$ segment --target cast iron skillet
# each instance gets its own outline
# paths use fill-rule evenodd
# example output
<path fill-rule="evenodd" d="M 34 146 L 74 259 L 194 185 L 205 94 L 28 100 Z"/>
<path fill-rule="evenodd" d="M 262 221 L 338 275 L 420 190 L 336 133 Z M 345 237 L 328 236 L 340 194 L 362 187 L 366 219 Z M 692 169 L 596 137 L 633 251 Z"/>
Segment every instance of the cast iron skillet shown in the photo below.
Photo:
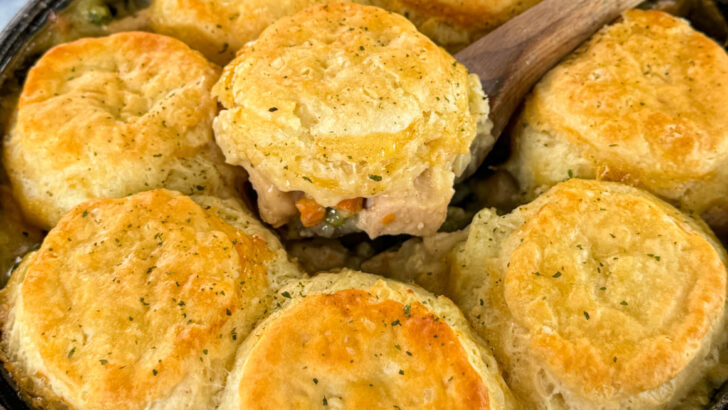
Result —
<path fill-rule="evenodd" d="M 39 30 L 44 27 L 50 15 L 54 12 L 62 10 L 68 6 L 73 0 L 30 0 L 0 33 L 0 90 L 7 86 L 11 78 L 24 76 L 25 72 L 29 67 L 26 61 L 19 61 L 26 57 L 21 52 Z M 28 410 L 29 408 L 20 397 L 16 387 L 4 367 L 0 364 L 0 406 L 10 410 Z M 728 410 L 728 382 L 714 395 L 712 403 L 708 406 L 708 410 Z M 719 8 L 728 19 L 728 0 L 718 0 Z"/>

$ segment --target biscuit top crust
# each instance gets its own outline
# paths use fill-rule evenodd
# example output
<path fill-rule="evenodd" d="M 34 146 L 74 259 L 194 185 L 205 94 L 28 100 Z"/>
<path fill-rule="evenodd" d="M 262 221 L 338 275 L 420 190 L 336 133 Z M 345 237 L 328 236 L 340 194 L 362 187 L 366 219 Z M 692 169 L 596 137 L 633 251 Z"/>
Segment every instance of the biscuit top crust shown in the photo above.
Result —
<path fill-rule="evenodd" d="M 265 28 L 282 17 L 292 15 L 314 4 L 328 3 L 323 0 L 154 0 L 150 8 L 151 27 L 156 32 L 178 38 L 204 54 L 212 61 L 223 65 L 233 59 L 236 53 L 245 43 L 255 40 Z M 353 3 L 375 6 L 407 16 L 421 32 L 440 45 L 452 50 L 461 48 L 541 0 L 354 0 Z"/>
<path fill-rule="evenodd" d="M 301 302 L 287 309 L 263 330 L 244 364 L 245 368 L 239 387 L 242 408 L 294 407 L 314 409 L 322 405 L 347 408 L 490 408 L 488 390 L 468 360 L 468 356 L 452 328 L 421 303 L 404 304 L 390 299 L 382 299 L 363 290 L 349 289 L 326 294 L 309 295 Z"/>
<path fill-rule="evenodd" d="M 218 0 L 214 1 L 204 0 L 154 0 L 150 7 L 152 29 L 157 32 L 179 38 L 192 47 L 200 51 L 212 61 L 223 65 L 233 59 L 236 53 L 245 43 L 255 40 L 266 27 L 282 17 L 293 14 L 313 4 L 322 3 L 322 0 Z"/>
<path fill-rule="evenodd" d="M 30 70 L 19 100 L 16 116 L 4 147 L 4 157 L 14 189 L 25 211 L 33 221 L 47 229 L 51 229 L 70 208 L 86 200 L 97 197 L 119 197 L 156 188 L 170 188 L 190 194 L 218 194 L 226 182 L 216 167 L 224 162 L 213 143 L 212 121 L 217 111 L 217 104 L 210 91 L 219 74 L 219 69 L 179 40 L 151 33 L 126 32 L 100 38 L 87 38 L 53 47 Z"/>
<path fill-rule="evenodd" d="M 711 332 L 711 326 L 723 315 L 726 295 L 726 269 L 720 255 L 702 233 L 686 222 L 684 216 L 665 203 L 635 189 L 591 181 L 574 180 L 556 186 L 546 194 L 546 199 L 528 212 L 534 212 L 511 236 L 517 240 L 502 276 L 493 277 L 502 280 L 502 297 L 498 298 L 518 326 L 525 328 L 530 336 L 530 349 L 564 384 L 588 397 L 609 397 L 615 393 L 636 394 L 662 385 L 680 373 L 694 357 Z"/>
<path fill-rule="evenodd" d="M 586 156 L 600 167 L 596 173 L 608 179 L 643 185 L 651 190 L 668 189 L 682 182 L 710 178 L 728 158 L 728 55 L 723 48 L 702 34 L 692 29 L 687 22 L 658 11 L 632 10 L 624 13 L 621 21 L 602 30 L 570 57 L 550 72 L 536 87 L 526 106 L 523 119 L 536 130 L 553 135 L 563 135 L 571 142 L 584 147 Z"/>
<path fill-rule="evenodd" d="M 331 3 L 311 7 L 293 16 L 281 19 L 264 31 L 257 41 L 244 47 L 235 60 L 226 66 L 222 77 L 213 90 L 226 109 L 216 118 L 216 136 L 228 162 L 254 168 L 281 191 L 302 191 L 324 206 L 333 206 L 343 199 L 373 196 L 410 189 L 415 178 L 432 166 L 450 172 L 457 155 L 468 154 L 481 113 L 471 111 L 470 99 L 475 93 L 466 69 L 423 35 L 404 17 L 373 7 L 342 3 Z"/>
<path fill-rule="evenodd" d="M 101 38 L 90 38 L 60 45 L 47 52 L 30 71 L 19 100 L 17 127 L 27 145 L 32 144 L 55 154 L 54 165 L 60 168 L 71 164 L 103 144 L 114 148 L 115 156 L 109 155 L 107 159 L 112 162 L 117 155 L 120 159 L 151 153 L 170 155 L 178 152 L 182 154 L 208 144 L 210 135 L 202 133 L 185 133 L 215 112 L 210 107 L 209 89 L 217 77 L 218 69 L 178 40 L 156 34 L 137 32 L 125 32 Z M 87 131 L 81 139 L 78 134 L 79 130 Z"/>
<path fill-rule="evenodd" d="M 413 11 L 418 15 L 446 22 L 462 28 L 491 28 L 503 23 L 509 18 L 531 6 L 539 2 L 541 0 L 369 0 L 369 3 L 398 12 Z"/>
<path fill-rule="evenodd" d="M 124 199 L 97 199 L 75 208 L 49 233 L 40 249 L 29 263 L 21 291 L 18 320 L 22 321 L 30 354 L 40 358 L 53 388 L 73 406 L 98 409 L 112 403 L 118 408 L 140 408 L 168 396 L 184 378 L 199 377 L 207 368 L 223 365 L 236 351 L 235 326 L 252 322 L 263 308 L 260 302 L 267 292 L 266 263 L 272 256 L 264 241 L 233 228 L 212 212 L 202 208 L 188 197 L 162 190 L 143 193 Z"/>

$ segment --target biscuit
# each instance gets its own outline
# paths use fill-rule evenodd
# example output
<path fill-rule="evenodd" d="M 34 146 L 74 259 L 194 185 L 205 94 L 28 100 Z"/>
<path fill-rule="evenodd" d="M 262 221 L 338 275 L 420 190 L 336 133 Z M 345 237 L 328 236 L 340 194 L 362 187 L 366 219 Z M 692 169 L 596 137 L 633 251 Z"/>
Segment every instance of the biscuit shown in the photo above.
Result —
<path fill-rule="evenodd" d="M 225 64 L 234 58 L 236 53 L 245 43 L 255 40 L 265 28 L 280 18 L 292 15 L 311 5 L 326 2 L 319 0 L 236 0 L 218 1 L 196 0 L 154 0 L 150 8 L 151 27 L 156 32 L 178 38 L 204 54 L 209 59 L 220 64 Z M 432 0 L 355 0 L 354 3 L 376 6 L 407 16 L 422 32 L 436 42 L 452 51 L 460 49 L 541 0 L 480 0 L 474 1 Z"/>
<path fill-rule="evenodd" d="M 223 395 L 220 409 L 291 408 L 317 408 L 324 406 L 339 408 L 487 408 L 500 409 L 513 408 L 512 398 L 498 371 L 498 366 L 488 351 L 470 331 L 465 319 L 455 305 L 444 297 L 437 298 L 420 289 L 354 271 L 345 271 L 335 274 L 321 274 L 310 280 L 294 282 L 279 291 L 279 308 L 254 330 L 241 348 Z"/>
<path fill-rule="evenodd" d="M 540 2 L 542 0 L 364 0 L 364 3 L 380 7 L 406 16 L 416 25 L 421 32 L 449 51 L 454 53 L 465 47 L 512 18 Z"/>
<path fill-rule="evenodd" d="M 480 335 L 494 347 L 495 356 L 503 367 L 510 387 L 530 408 L 605 409 L 627 408 L 642 409 L 678 407 L 684 397 L 693 400 L 700 393 L 705 404 L 712 389 L 706 387 L 710 370 L 719 365 L 719 353 L 725 353 L 726 253 L 707 227 L 646 192 L 617 183 L 573 179 L 557 185 L 531 203 L 501 217 L 491 210 L 480 211 L 471 225 L 468 240 L 453 251 L 450 292 Z"/>
<path fill-rule="evenodd" d="M 571 177 L 602 179 L 623 182 L 643 188 L 685 209 L 701 215 L 715 230 L 728 230 L 728 80 L 728 55 L 722 47 L 691 28 L 687 22 L 658 11 L 631 10 L 625 13 L 619 22 L 603 29 L 565 61 L 548 73 L 536 86 L 528 98 L 513 135 L 513 154 L 506 167 L 518 180 L 529 199 L 558 182 Z"/>
<path fill-rule="evenodd" d="M 434 233 L 444 222 L 455 176 L 460 175 L 470 160 L 469 149 L 473 143 L 492 145 L 487 101 L 478 78 L 420 33 L 403 17 L 374 7 L 345 3 L 332 3 L 310 7 L 294 16 L 282 18 L 265 30 L 257 41 L 244 47 L 233 62 L 227 65 L 213 91 L 224 107 L 214 122 L 215 135 L 228 163 L 245 167 L 256 190 L 262 219 L 277 227 L 299 219 L 305 227 L 328 223 L 327 212 L 338 209 L 345 219 L 354 216 L 356 228 L 372 236 L 405 233 L 416 235 Z M 341 212 L 342 204 L 350 205 L 353 211 Z"/>
<path fill-rule="evenodd" d="M 279 243 L 236 201 L 207 197 L 187 197 L 171 191 L 156 190 L 121 199 L 95 199 L 73 208 L 47 236 L 39 250 L 27 256 L 0 295 L 0 311 L 3 320 L 2 351 L 6 365 L 23 392 L 42 407 L 99 408 L 212 408 L 216 403 L 238 347 L 267 307 L 273 291 L 285 280 L 299 277 Z"/>
<path fill-rule="evenodd" d="M 75 205 L 95 197 L 120 197 L 156 188 L 169 188 L 185 193 L 221 195 L 233 185 L 237 172 L 227 165 L 214 142 L 211 125 L 218 106 L 210 91 L 219 74 L 218 69 L 178 40 L 150 33 L 128 32 L 101 38 L 88 38 L 57 46 L 46 53 L 29 72 L 3 149 L 4 159 L 15 194 L 29 220 L 46 229 L 53 227 L 63 215 Z"/>
<path fill-rule="evenodd" d="M 318 0 L 235 0 L 219 1 L 197 0 L 153 0 L 150 7 L 150 26 L 156 32 L 177 38 L 204 54 L 210 60 L 224 65 L 234 58 L 237 51 L 246 43 L 255 40 L 262 31 L 279 18 L 293 14 L 313 4 L 322 2 Z"/>

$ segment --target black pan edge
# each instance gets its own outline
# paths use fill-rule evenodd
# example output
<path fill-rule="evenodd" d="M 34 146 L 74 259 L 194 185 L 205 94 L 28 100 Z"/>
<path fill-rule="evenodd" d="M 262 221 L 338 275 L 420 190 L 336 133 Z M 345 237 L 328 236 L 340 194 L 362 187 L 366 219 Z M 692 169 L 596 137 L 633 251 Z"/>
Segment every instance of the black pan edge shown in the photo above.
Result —
<path fill-rule="evenodd" d="M 53 12 L 61 10 L 69 5 L 74 0 L 29 0 L 26 4 L 0 32 L 0 87 L 6 77 L 6 72 L 15 58 L 40 29 L 44 27 L 49 17 Z M 21 397 L 15 385 L 4 366 L 0 363 L 0 372 L 2 376 L 0 380 L 0 407 L 10 410 L 29 410 L 28 406 Z"/>
<path fill-rule="evenodd" d="M 4 72 L 12 60 L 19 52 L 26 43 L 43 27 L 51 13 L 62 9 L 68 6 L 72 0 L 29 0 L 27 4 L 19 11 L 5 28 L 0 33 L 0 72 Z"/>

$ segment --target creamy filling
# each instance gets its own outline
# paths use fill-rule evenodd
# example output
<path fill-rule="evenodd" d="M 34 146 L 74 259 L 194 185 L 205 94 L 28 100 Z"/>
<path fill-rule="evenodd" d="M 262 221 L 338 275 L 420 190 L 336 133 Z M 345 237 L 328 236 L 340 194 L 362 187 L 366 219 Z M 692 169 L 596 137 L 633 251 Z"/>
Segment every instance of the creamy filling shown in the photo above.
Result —
<path fill-rule="evenodd" d="M 295 205 L 297 200 L 303 195 L 299 192 L 284 192 L 279 190 L 261 174 L 252 167 L 245 167 L 249 175 L 249 179 L 258 196 L 258 205 L 261 218 L 267 223 L 277 228 L 284 225 L 299 214 Z"/>
<path fill-rule="evenodd" d="M 333 228 L 345 225 L 349 226 L 353 225 L 373 238 L 382 235 L 408 234 L 419 236 L 435 234 L 447 217 L 447 207 L 454 192 L 452 187 L 454 176 L 453 172 L 430 168 L 416 178 L 411 188 L 407 190 L 363 199 L 355 198 L 344 200 L 334 207 L 327 208 L 319 205 L 302 192 L 285 192 L 278 189 L 261 174 L 252 167 L 248 171 L 251 182 L 258 195 L 259 212 L 263 220 L 277 228 L 299 219 L 303 227 L 315 230 L 324 225 Z"/>
<path fill-rule="evenodd" d="M 412 187 L 407 190 L 366 199 L 366 208 L 359 215 L 357 226 L 372 238 L 382 235 L 407 234 L 418 236 L 432 235 L 436 233 L 447 217 L 447 207 L 454 193 L 453 184 L 454 175 L 450 172 L 437 172 L 431 168 L 416 178 Z"/>

